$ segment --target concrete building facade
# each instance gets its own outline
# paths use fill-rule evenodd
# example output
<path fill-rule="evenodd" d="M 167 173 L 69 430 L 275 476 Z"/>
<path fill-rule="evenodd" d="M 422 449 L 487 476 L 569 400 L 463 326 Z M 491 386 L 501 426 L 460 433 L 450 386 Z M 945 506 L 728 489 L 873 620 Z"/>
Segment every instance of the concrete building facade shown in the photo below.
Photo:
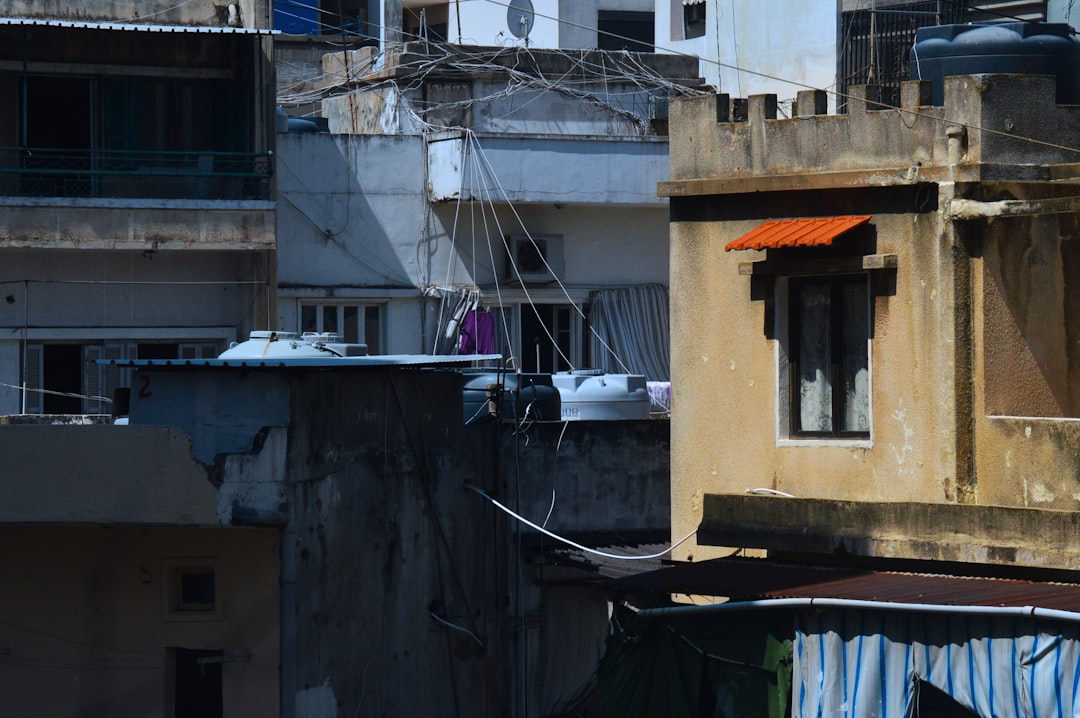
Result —
<path fill-rule="evenodd" d="M 346 72 L 355 80 L 321 103 L 330 132 L 279 134 L 279 317 L 280 327 L 307 331 L 348 324 L 346 330 L 379 351 L 444 353 L 456 349 L 455 338 L 447 341 L 449 313 L 463 293 L 498 314 L 498 349 L 526 370 L 554 371 L 590 367 L 647 374 L 652 379 L 666 380 L 666 203 L 655 196 L 655 185 L 667 172 L 665 120 L 668 97 L 695 93 L 694 62 L 684 58 L 579 52 L 573 55 L 541 51 L 459 47 L 427 48 L 415 42 L 389 54 L 380 70 L 372 48 L 325 57 L 325 78 L 336 85 Z M 626 300 L 654 330 L 641 335 L 637 346 L 616 350 L 623 365 L 599 341 L 618 332 L 588 314 L 590 306 L 618 292 L 641 295 Z"/>
<path fill-rule="evenodd" d="M 271 321 L 276 280 L 272 158 L 273 73 L 269 3 L 249 1 L 234 3 L 132 2 L 118 15 L 116 3 L 4 3 L 0 10 L 0 93 L 5 98 L 0 125 L 0 297 L 0 327 L 0 410 L 6 413 L 107 413 L 112 391 L 128 381 L 86 363 L 98 357 L 213 356 L 230 342 Z"/>

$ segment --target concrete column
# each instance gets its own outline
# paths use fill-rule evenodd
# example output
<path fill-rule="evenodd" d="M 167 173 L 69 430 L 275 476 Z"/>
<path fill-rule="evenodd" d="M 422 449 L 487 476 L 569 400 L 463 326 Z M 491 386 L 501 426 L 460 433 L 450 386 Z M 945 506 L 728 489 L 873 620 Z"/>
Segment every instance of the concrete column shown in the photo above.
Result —
<path fill-rule="evenodd" d="M 403 10 L 403 0 L 379 0 L 377 17 L 373 20 L 378 24 L 380 49 L 385 52 L 389 47 L 401 44 L 403 40 L 402 30 Z"/>

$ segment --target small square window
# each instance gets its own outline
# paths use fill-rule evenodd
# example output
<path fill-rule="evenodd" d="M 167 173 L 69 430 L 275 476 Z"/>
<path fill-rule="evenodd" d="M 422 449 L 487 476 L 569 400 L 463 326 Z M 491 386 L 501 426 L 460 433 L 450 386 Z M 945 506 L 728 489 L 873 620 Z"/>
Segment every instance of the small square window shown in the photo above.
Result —
<path fill-rule="evenodd" d="M 166 616 L 171 620 L 211 620 L 220 618 L 219 572 L 217 562 L 213 560 L 199 559 L 170 559 L 165 561 L 163 573 L 164 577 L 164 607 Z"/>

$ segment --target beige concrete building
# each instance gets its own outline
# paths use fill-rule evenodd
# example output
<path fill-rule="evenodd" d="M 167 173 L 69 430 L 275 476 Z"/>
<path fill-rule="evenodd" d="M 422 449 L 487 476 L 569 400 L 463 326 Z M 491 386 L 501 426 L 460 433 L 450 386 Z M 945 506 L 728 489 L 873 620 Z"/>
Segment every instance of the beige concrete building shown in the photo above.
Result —
<path fill-rule="evenodd" d="M 1080 382 L 1080 290 L 1068 279 L 1076 273 L 1080 108 L 1054 105 L 1055 81 L 1045 76 L 984 76 L 946 77 L 943 106 L 930 106 L 927 82 L 905 83 L 901 109 L 874 105 L 873 88 L 857 87 L 847 116 L 825 116 L 823 92 L 801 92 L 794 118 L 776 119 L 774 96 L 751 96 L 746 106 L 723 95 L 680 100 L 672 104 L 671 179 L 660 191 L 671 198 L 672 338 L 673 367 L 672 500 L 673 537 L 701 528 L 677 555 L 700 560 L 717 554 L 716 546 L 756 548 L 781 553 L 966 562 L 971 564 L 1080 569 L 1075 529 L 1080 489 Z M 730 113 L 748 107 L 744 122 Z"/>

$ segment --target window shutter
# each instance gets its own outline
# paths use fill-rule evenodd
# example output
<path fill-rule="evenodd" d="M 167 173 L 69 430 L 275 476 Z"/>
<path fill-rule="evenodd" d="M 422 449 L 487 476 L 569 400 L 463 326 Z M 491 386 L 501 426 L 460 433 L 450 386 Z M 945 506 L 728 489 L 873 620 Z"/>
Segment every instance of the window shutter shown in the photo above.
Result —
<path fill-rule="evenodd" d="M 105 367 L 99 365 L 95 362 L 103 357 L 103 345 L 89 344 L 83 346 L 83 358 L 84 362 L 83 373 L 83 410 L 87 413 L 102 413 L 102 401 L 96 398 L 104 395 L 105 388 L 104 371 Z"/>
<path fill-rule="evenodd" d="M 138 345 L 125 343 L 86 344 L 83 349 L 85 366 L 83 374 L 84 400 L 84 411 L 91 414 L 105 414 L 110 412 L 112 395 L 115 389 L 128 385 L 128 370 L 114 365 L 98 365 L 95 360 L 122 360 L 135 355 Z"/>
<path fill-rule="evenodd" d="M 211 342 L 205 342 L 201 343 L 181 343 L 179 346 L 179 359 L 197 359 L 216 358 L 218 354 L 217 345 Z"/>
<path fill-rule="evenodd" d="M 24 350 L 24 361 L 23 380 L 25 384 L 25 389 L 22 400 L 23 412 L 29 414 L 40 414 L 43 410 L 43 396 L 40 391 L 43 387 L 43 346 L 38 343 L 27 343 Z"/>

